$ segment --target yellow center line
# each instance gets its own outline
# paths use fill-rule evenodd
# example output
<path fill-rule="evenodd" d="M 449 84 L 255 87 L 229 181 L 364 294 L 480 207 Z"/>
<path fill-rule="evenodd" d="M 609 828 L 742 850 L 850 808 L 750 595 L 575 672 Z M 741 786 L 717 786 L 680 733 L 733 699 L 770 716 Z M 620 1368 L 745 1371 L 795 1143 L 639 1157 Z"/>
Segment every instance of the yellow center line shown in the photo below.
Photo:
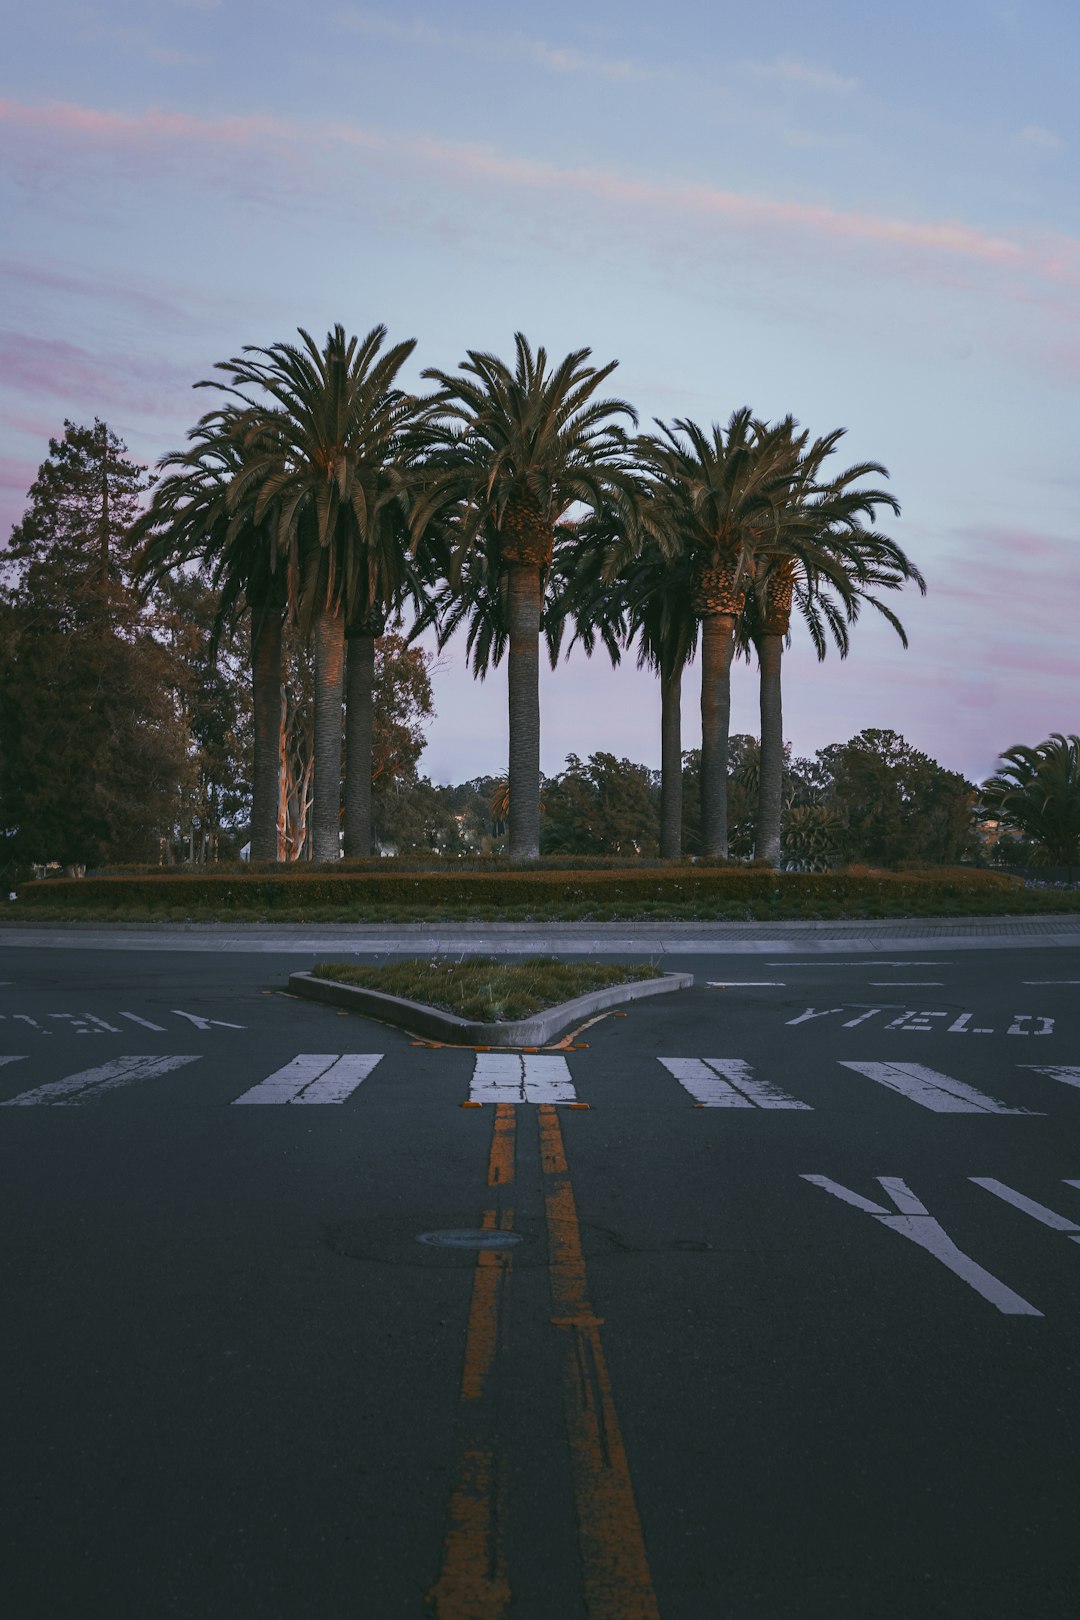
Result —
<path fill-rule="evenodd" d="M 474 1432 L 461 1451 L 450 1503 L 439 1578 L 426 1597 L 437 1620 L 502 1620 L 511 1599 L 503 1543 L 505 1478 L 490 1413 L 483 1410 L 483 1399 L 501 1337 L 506 1286 L 511 1267 L 512 1249 L 477 1251 L 459 1398 L 461 1412 L 475 1412 Z M 512 1230 L 513 1212 L 502 1195 L 514 1182 L 517 1109 L 511 1104 L 497 1104 L 486 1178 L 489 1188 L 496 1189 L 494 1206 L 484 1211 L 481 1224 L 484 1230 Z"/>
<path fill-rule="evenodd" d="M 660 1620 L 643 1535 L 599 1331 L 602 1324 L 589 1303 L 585 1265 L 574 1196 L 556 1107 L 545 1103 L 538 1108 L 541 1153 L 549 1247 L 549 1275 L 555 1325 L 566 1332 L 564 1371 L 564 1402 L 576 1504 L 586 1609 L 589 1620 Z"/>

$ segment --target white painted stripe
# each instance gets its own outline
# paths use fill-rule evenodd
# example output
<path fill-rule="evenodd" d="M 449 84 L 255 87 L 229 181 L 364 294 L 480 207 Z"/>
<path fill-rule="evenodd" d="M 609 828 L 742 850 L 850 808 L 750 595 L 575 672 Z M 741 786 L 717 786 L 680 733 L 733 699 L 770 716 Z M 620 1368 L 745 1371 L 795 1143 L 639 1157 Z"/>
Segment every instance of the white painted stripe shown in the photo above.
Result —
<path fill-rule="evenodd" d="M 90 1023 L 98 1025 L 101 1030 L 116 1033 L 122 1033 L 119 1027 L 111 1024 L 108 1021 L 90 1013 L 85 1013 L 84 1017 Z"/>
<path fill-rule="evenodd" d="M 943 981 L 869 981 L 870 987 L 942 987 Z"/>
<path fill-rule="evenodd" d="M 1004 1314 L 1042 1317 L 1042 1313 L 957 1247 L 938 1221 L 927 1213 L 924 1207 L 901 1179 L 890 1177 L 876 1177 L 898 1207 L 907 1202 L 923 1213 L 890 1215 L 886 1210 L 826 1177 L 814 1175 L 802 1175 L 803 1179 L 819 1186 L 844 1202 L 872 1215 L 880 1224 L 917 1244 Z"/>
<path fill-rule="evenodd" d="M 295 1103 L 343 1103 L 380 1061 L 382 1054 L 300 1054 L 285 1066 L 274 1072 L 233 1100 L 236 1105 L 273 1105 Z"/>
<path fill-rule="evenodd" d="M 1030 987 L 1035 986 L 1057 985 L 1058 986 L 1073 986 L 1080 985 L 1080 980 L 1067 980 L 1063 981 L 1021 981 L 1023 985 Z"/>
<path fill-rule="evenodd" d="M 26 1060 L 26 1055 L 4 1055 L 0 1057 L 0 1066 Z"/>
<path fill-rule="evenodd" d="M 1028 1068 L 1066 1084 L 1076 1087 L 1080 1087 L 1080 1067 L 1059 1065 L 1019 1065 L 1019 1067 Z"/>
<path fill-rule="evenodd" d="M 841 1059 L 842 1066 L 860 1073 L 932 1111 L 946 1113 L 976 1112 L 994 1114 L 1026 1115 L 1036 1111 L 1019 1108 L 1010 1108 L 960 1081 L 918 1064 L 904 1063 L 856 1062 Z"/>
<path fill-rule="evenodd" d="M 969 1177 L 973 1183 L 982 1187 L 1048 1227 L 1067 1233 L 1080 1233 L 1080 1224 L 1059 1215 L 1045 1206 L 1010 1187 L 995 1178 Z"/>
<path fill-rule="evenodd" d="M 197 1055 L 181 1056 L 122 1056 L 105 1065 L 85 1070 L 54 1082 L 48 1083 L 1 1103 L 1 1107 L 44 1105 L 72 1106 L 97 1097 L 104 1092 L 129 1083 L 167 1073 L 197 1060 Z"/>
<path fill-rule="evenodd" d="M 707 987 L 718 988 L 745 987 L 785 987 L 783 981 L 706 981 Z"/>
<path fill-rule="evenodd" d="M 894 959 L 882 959 L 869 954 L 865 959 L 851 961 L 834 961 L 825 956 L 807 960 L 796 960 L 786 959 L 781 962 L 765 963 L 770 968 L 784 967 L 847 968 L 866 968 L 871 966 L 878 967 L 908 968 L 947 965 L 941 961 Z"/>
<path fill-rule="evenodd" d="M 133 1022 L 156 1032 L 165 1032 L 165 1027 L 152 1022 L 130 1012 L 121 1011 L 119 1015 Z"/>
<path fill-rule="evenodd" d="M 659 1058 L 660 1062 L 695 1100 L 704 1107 L 755 1107 L 773 1109 L 812 1111 L 811 1105 L 798 1100 L 767 1082 L 754 1078 L 750 1064 L 742 1060 L 717 1058 L 695 1059 Z"/>
<path fill-rule="evenodd" d="M 382 1054 L 345 1054 L 338 1058 L 331 1067 L 290 1101 L 297 1104 L 343 1104 L 381 1061 Z"/>
<path fill-rule="evenodd" d="M 565 1057 L 552 1055 L 501 1053 L 477 1053 L 470 1088 L 470 1101 L 484 1103 L 536 1104 L 541 1103 L 564 1104 L 576 1101 L 576 1092 Z"/>

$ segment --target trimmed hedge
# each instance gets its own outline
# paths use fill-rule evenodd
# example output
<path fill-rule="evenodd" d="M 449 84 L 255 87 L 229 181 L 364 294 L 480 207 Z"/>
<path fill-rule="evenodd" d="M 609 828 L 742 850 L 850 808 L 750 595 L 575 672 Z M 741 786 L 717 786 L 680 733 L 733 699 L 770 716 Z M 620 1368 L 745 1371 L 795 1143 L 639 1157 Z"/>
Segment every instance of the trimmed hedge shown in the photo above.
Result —
<path fill-rule="evenodd" d="M 537 868 L 494 871 L 387 871 L 385 861 L 381 869 L 346 872 L 335 869 L 191 875 L 115 876 L 84 879 L 51 879 L 24 885 L 18 893 L 21 904 L 36 911 L 123 908 L 155 905 L 209 907 L 222 912 L 325 906 L 355 908 L 359 918 L 369 906 L 488 907 L 594 903 L 631 905 L 683 903 L 812 909 L 926 902 L 930 897 L 952 902 L 1010 895 L 1022 887 L 1022 879 L 983 870 L 957 868 L 898 873 L 871 871 L 778 874 L 765 868 L 695 866 L 577 870 Z"/>

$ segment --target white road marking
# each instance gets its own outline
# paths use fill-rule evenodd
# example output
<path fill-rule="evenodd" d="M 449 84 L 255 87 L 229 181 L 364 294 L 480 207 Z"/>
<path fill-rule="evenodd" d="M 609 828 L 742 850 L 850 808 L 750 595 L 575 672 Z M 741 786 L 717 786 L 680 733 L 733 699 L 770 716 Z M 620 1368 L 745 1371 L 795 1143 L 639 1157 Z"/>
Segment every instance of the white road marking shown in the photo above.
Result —
<path fill-rule="evenodd" d="M 905 987 L 909 988 L 920 987 L 943 987 L 943 981 L 869 981 L 871 987 Z"/>
<path fill-rule="evenodd" d="M 301 1054 L 232 1101 L 234 1105 L 255 1104 L 342 1104 L 381 1061 L 382 1054 Z"/>
<path fill-rule="evenodd" d="M 26 1055 L 2 1055 L 0 1058 L 0 1066 L 26 1060 Z"/>
<path fill-rule="evenodd" d="M 177 1009 L 171 1009 L 174 1014 L 188 1020 L 199 1030 L 207 1030 L 214 1026 L 222 1027 L 239 1030 L 247 1028 L 242 1025 L 206 1018 Z"/>
<path fill-rule="evenodd" d="M 565 1058 L 558 1056 L 504 1053 L 477 1053 L 470 1088 L 469 1101 L 483 1103 L 537 1104 L 542 1103 L 565 1104 L 577 1101 L 575 1088 Z"/>
<path fill-rule="evenodd" d="M 118 1027 L 95 1015 L 87 1013 L 78 1015 L 69 1013 L 50 1013 L 49 1018 L 55 1020 L 71 1020 L 74 1032 L 78 1034 L 98 1034 L 109 1032 L 118 1034 L 122 1032 Z"/>
<path fill-rule="evenodd" d="M 929 1020 L 936 1018 L 944 1018 L 949 1016 L 947 1012 L 927 1011 L 918 1011 L 909 1009 L 885 1026 L 888 1029 L 902 1029 L 906 1031 L 929 1032 L 933 1027 Z"/>
<path fill-rule="evenodd" d="M 863 959 L 846 962 L 837 962 L 824 957 L 805 960 L 794 960 L 786 959 L 782 962 L 765 963 L 769 967 L 836 967 L 853 968 L 882 967 L 907 968 L 947 965 L 941 961 L 898 959 L 884 959 L 869 955 Z"/>
<path fill-rule="evenodd" d="M 811 1110 L 811 1105 L 796 1099 L 771 1084 L 753 1078 L 750 1064 L 742 1060 L 717 1058 L 698 1059 L 660 1058 L 660 1062 L 688 1093 L 703 1107 L 722 1107 Z"/>
<path fill-rule="evenodd" d="M 1006 1033 L 1010 1035 L 1029 1035 L 1044 1036 L 1053 1033 L 1055 1019 L 1042 1015 L 1023 1015 L 1013 1014 L 1014 1022 L 1008 1029 Z M 1037 1017 L 1041 1024 L 1041 1028 L 1030 1030 L 1020 1027 L 1024 1024 L 1033 1022 Z"/>
<path fill-rule="evenodd" d="M 797 1025 L 821 1017 L 843 1012 L 846 1008 L 840 1007 L 818 1010 L 810 1006 L 804 1013 L 793 1019 L 786 1021 L 789 1026 Z"/>
<path fill-rule="evenodd" d="M 184 1056 L 122 1056 L 104 1065 L 83 1071 L 33 1089 L 1 1103 L 0 1107 L 44 1105 L 73 1106 L 94 1098 L 109 1090 L 136 1081 L 167 1073 L 197 1060 L 197 1055 Z"/>
<path fill-rule="evenodd" d="M 165 1027 L 157 1024 L 141 1017 L 130 1012 L 121 1011 L 119 1015 L 132 1022 L 157 1032 L 165 1032 Z"/>
<path fill-rule="evenodd" d="M 1060 1065 L 1035 1065 L 1025 1064 L 1018 1067 L 1028 1068 L 1071 1086 L 1080 1087 L 1080 1067 Z"/>
<path fill-rule="evenodd" d="M 21 1021 L 31 1026 L 39 1031 L 43 1035 L 50 1036 L 53 1032 L 44 1028 L 33 1018 L 28 1015 L 16 1014 L 11 1015 L 12 1021 Z"/>
<path fill-rule="evenodd" d="M 995 1178 L 969 1177 L 970 1181 L 982 1187 L 1048 1227 L 1069 1234 L 1080 1234 L 1080 1224 L 1057 1214 L 1045 1206 L 1010 1187 Z"/>
<path fill-rule="evenodd" d="M 842 1028 L 853 1028 L 883 1011 L 884 1009 L 875 1007 L 855 1018 L 844 1023 Z"/>
<path fill-rule="evenodd" d="M 706 981 L 707 987 L 718 988 L 741 987 L 785 987 L 783 981 Z"/>
<path fill-rule="evenodd" d="M 842 1201 L 872 1215 L 881 1224 L 920 1246 L 1004 1314 L 1042 1317 L 1042 1313 L 959 1249 L 940 1224 L 899 1177 L 876 1177 L 879 1183 L 900 1213 L 893 1214 L 886 1208 L 867 1199 L 827 1177 L 816 1175 L 802 1175 L 801 1179 L 819 1186 Z"/>
<path fill-rule="evenodd" d="M 1030 987 L 1051 985 L 1064 986 L 1073 986 L 1080 985 L 1080 980 L 1066 980 L 1064 981 L 1021 981 L 1025 987 Z"/>
<path fill-rule="evenodd" d="M 843 1066 L 860 1073 L 932 1111 L 946 1113 L 979 1113 L 1023 1115 L 1039 1112 L 1021 1108 L 1010 1108 L 964 1083 L 919 1064 L 906 1063 L 856 1062 L 841 1060 Z"/>

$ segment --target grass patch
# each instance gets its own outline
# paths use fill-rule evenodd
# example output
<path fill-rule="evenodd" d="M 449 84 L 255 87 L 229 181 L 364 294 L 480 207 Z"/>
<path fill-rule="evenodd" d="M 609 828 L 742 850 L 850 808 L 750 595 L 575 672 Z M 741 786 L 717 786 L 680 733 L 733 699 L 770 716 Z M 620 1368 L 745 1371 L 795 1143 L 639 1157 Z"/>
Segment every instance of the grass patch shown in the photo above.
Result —
<path fill-rule="evenodd" d="M 658 978 L 662 971 L 648 963 L 623 965 L 600 962 L 567 962 L 548 957 L 509 960 L 475 956 L 463 960 L 410 958 L 379 966 L 350 963 L 322 963 L 311 969 L 314 977 L 380 991 L 451 1012 L 463 1018 L 484 1022 L 509 1022 L 525 1019 L 568 1000 L 609 986 Z"/>

